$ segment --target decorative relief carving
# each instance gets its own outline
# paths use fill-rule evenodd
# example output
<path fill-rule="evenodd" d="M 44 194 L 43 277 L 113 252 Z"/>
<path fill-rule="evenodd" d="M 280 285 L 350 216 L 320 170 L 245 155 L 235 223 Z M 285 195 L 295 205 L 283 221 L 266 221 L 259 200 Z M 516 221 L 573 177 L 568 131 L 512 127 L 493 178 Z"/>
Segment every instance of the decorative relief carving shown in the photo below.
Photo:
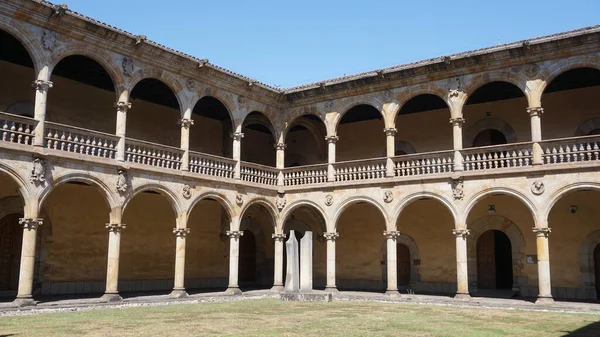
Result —
<path fill-rule="evenodd" d="M 540 71 L 540 67 L 536 64 L 528 64 L 523 67 L 523 71 L 525 75 L 529 78 L 532 78 L 537 77 Z"/>
<path fill-rule="evenodd" d="M 128 77 L 132 76 L 134 71 L 134 61 L 132 58 L 126 57 L 125 56 L 122 58 L 121 67 L 122 65 L 123 74 Z"/>
<path fill-rule="evenodd" d="M 384 202 L 389 203 L 390 203 L 394 200 L 394 196 L 392 191 L 389 190 L 384 192 L 384 199 L 383 197 Z"/>
<path fill-rule="evenodd" d="M 114 108 L 115 106 L 119 112 L 127 112 L 131 107 L 131 103 L 125 102 L 123 101 L 119 101 L 114 104 Z"/>
<path fill-rule="evenodd" d="M 190 91 L 194 91 L 196 87 L 196 82 L 192 79 L 187 79 L 186 82 L 186 88 Z"/>
<path fill-rule="evenodd" d="M 334 104 L 334 102 L 332 101 L 327 101 L 326 103 L 325 101 L 324 107 L 326 112 L 331 112 L 333 108 Z"/>
<path fill-rule="evenodd" d="M 337 232 L 325 232 L 324 234 L 323 232 L 323 237 L 328 241 L 334 241 L 339 237 L 339 233 Z"/>
<path fill-rule="evenodd" d="M 276 143 L 275 145 L 274 143 L 274 148 L 279 151 L 282 151 L 286 149 L 287 148 L 287 144 L 283 143 Z"/>
<path fill-rule="evenodd" d="M 192 193 L 192 188 L 191 186 L 186 184 L 185 186 L 184 184 L 182 191 L 182 195 L 185 199 L 189 199 L 191 197 Z"/>
<path fill-rule="evenodd" d="M 194 125 L 194 120 L 187 118 L 183 118 L 178 121 L 178 124 L 187 129 L 193 125 Z"/>
<path fill-rule="evenodd" d="M 240 132 L 234 132 L 236 133 L 232 133 L 231 136 L 232 137 L 234 141 L 239 141 L 237 142 L 241 141 L 244 136 L 244 133 Z"/>
<path fill-rule="evenodd" d="M 53 82 L 49 81 L 37 80 L 32 83 L 32 87 L 37 91 L 46 92 L 51 88 L 53 87 Z"/>
<path fill-rule="evenodd" d="M 118 233 L 122 231 L 124 229 L 126 229 L 126 225 L 124 224 L 110 224 L 110 223 L 105 226 L 109 231 L 109 232 Z"/>
<path fill-rule="evenodd" d="M 381 93 L 383 100 L 390 101 L 393 97 L 393 92 L 390 90 L 386 90 Z"/>
<path fill-rule="evenodd" d="M 230 238 L 239 239 L 242 235 L 243 237 L 243 231 L 226 231 L 226 235 Z"/>
<path fill-rule="evenodd" d="M 460 118 L 451 118 L 449 119 L 449 123 L 453 126 L 462 126 L 464 124 L 465 120 L 466 119 L 462 118 L 458 117 Z"/>
<path fill-rule="evenodd" d="M 280 194 L 280 195 L 277 196 L 276 201 L 276 207 L 277 207 L 279 211 L 283 210 L 283 209 L 286 205 L 286 200 L 285 196 Z"/>
<path fill-rule="evenodd" d="M 278 233 L 276 234 L 272 234 L 272 238 L 276 241 L 283 242 L 285 240 L 286 236 L 287 235 L 282 233 Z"/>
<path fill-rule="evenodd" d="M 238 206 L 242 206 L 244 202 L 243 195 L 239 193 L 237 193 L 236 196 L 236 203 Z"/>
<path fill-rule="evenodd" d="M 40 158 L 34 158 L 33 160 L 33 164 L 31 173 L 30 180 L 32 184 L 42 184 L 45 182 L 46 178 L 45 179 L 46 165 L 45 160 Z"/>
<path fill-rule="evenodd" d="M 545 186 L 543 182 L 538 180 L 532 183 L 531 190 L 534 195 L 540 195 L 544 193 L 545 191 Z"/>
<path fill-rule="evenodd" d="M 527 112 L 531 117 L 536 116 L 541 116 L 543 113 L 544 109 L 541 107 L 528 107 L 526 110 Z"/>
<path fill-rule="evenodd" d="M 50 51 L 53 51 L 57 44 L 57 34 L 55 31 L 49 30 L 43 30 L 42 33 L 42 44 L 44 48 Z"/>
<path fill-rule="evenodd" d="M 533 227 L 533 232 L 535 233 L 537 237 L 543 237 L 547 238 L 551 232 L 551 228 L 546 227 L 542 228 Z"/>
<path fill-rule="evenodd" d="M 466 239 L 466 237 L 470 234 L 470 230 L 466 229 L 453 229 L 452 232 L 456 237 L 461 237 Z"/>
<path fill-rule="evenodd" d="M 173 228 L 173 232 L 176 236 L 177 237 L 185 238 L 190 232 L 192 230 L 189 228 Z"/>
<path fill-rule="evenodd" d="M 117 192 L 124 193 L 128 190 L 129 185 L 128 182 L 128 176 L 127 171 L 123 169 L 119 169 L 118 171 L 118 175 L 116 185 Z"/>
<path fill-rule="evenodd" d="M 395 128 L 384 128 L 384 130 L 383 130 L 386 136 L 390 136 L 392 137 L 396 135 L 397 133 L 397 129 Z"/>
<path fill-rule="evenodd" d="M 454 78 L 452 78 L 448 79 L 448 88 L 449 92 L 457 91 L 462 91 L 462 85 L 460 79 L 461 78 L 456 77 Z"/>
<path fill-rule="evenodd" d="M 462 177 L 452 179 L 451 184 L 452 189 L 453 197 L 456 200 L 463 200 L 464 196 L 464 181 Z"/>
<path fill-rule="evenodd" d="M 22 229 L 31 230 L 35 230 L 39 228 L 43 223 L 43 219 L 39 218 L 19 218 L 19 224 L 24 228 Z"/>
<path fill-rule="evenodd" d="M 243 104 L 247 103 L 247 99 L 243 96 L 238 96 L 238 100 L 237 98 L 239 104 Z"/>
<path fill-rule="evenodd" d="M 401 236 L 399 231 L 384 231 L 383 234 L 387 239 L 394 239 L 394 240 Z"/>
<path fill-rule="evenodd" d="M 325 205 L 330 206 L 333 204 L 333 196 L 329 194 L 330 195 L 326 195 L 325 200 Z"/>
<path fill-rule="evenodd" d="M 339 139 L 340 138 L 336 135 L 331 135 L 333 136 L 326 136 L 325 139 L 327 142 L 328 143 L 333 143 L 335 144 Z"/>

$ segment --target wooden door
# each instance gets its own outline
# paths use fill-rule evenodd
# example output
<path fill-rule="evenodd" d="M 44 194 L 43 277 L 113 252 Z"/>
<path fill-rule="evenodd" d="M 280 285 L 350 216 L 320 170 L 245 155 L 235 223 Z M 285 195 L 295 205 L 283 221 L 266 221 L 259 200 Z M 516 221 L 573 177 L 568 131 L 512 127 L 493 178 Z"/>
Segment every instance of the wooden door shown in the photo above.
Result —
<path fill-rule="evenodd" d="M 19 214 L 12 214 L 0 219 L 0 290 L 16 290 L 18 285 L 18 279 L 20 259 L 22 235 L 22 231 L 17 220 L 21 217 Z"/>
<path fill-rule="evenodd" d="M 479 237 L 477 244 L 477 271 L 478 281 L 477 279 L 478 288 L 483 289 L 496 289 L 496 275 L 495 258 L 494 235 L 494 230 L 488 230 Z"/>
<path fill-rule="evenodd" d="M 594 252 L 594 260 L 595 280 L 595 285 L 597 294 L 597 298 L 599 298 L 600 300 L 600 244 L 599 244 L 595 247 Z"/>
<path fill-rule="evenodd" d="M 408 248 L 405 244 L 399 243 L 397 245 L 397 280 L 399 286 L 407 286 L 410 284 L 411 268 L 411 261 L 410 252 Z"/>
<path fill-rule="evenodd" d="M 251 283 L 255 281 L 256 265 L 256 243 L 254 234 L 248 230 L 243 230 L 244 235 L 240 237 L 239 252 L 239 282 Z"/>

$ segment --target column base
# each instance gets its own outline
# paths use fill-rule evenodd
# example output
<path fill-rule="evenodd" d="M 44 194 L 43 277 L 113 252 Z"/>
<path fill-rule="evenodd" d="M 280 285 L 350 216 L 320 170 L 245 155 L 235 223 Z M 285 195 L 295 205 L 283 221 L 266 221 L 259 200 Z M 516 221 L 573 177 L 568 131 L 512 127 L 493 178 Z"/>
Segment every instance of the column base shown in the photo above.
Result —
<path fill-rule="evenodd" d="M 339 293 L 339 290 L 335 287 L 337 286 L 328 286 L 325 288 L 325 292 L 335 293 Z"/>
<path fill-rule="evenodd" d="M 552 297 L 546 297 L 538 296 L 537 300 L 536 300 L 535 304 L 540 305 L 553 305 L 554 303 L 554 301 Z"/>
<path fill-rule="evenodd" d="M 12 303 L 17 307 L 23 307 L 36 306 L 37 302 L 31 297 L 20 297 L 22 298 L 17 297 Z"/>
<path fill-rule="evenodd" d="M 393 297 L 400 297 L 400 294 L 398 290 L 388 290 L 384 293 L 387 295 Z"/>
<path fill-rule="evenodd" d="M 238 288 L 240 287 L 228 287 L 228 288 L 225 292 L 226 294 L 233 295 L 238 295 L 242 294 L 242 291 Z"/>
<path fill-rule="evenodd" d="M 185 289 L 173 289 L 173 290 L 169 295 L 169 297 L 177 299 L 181 298 L 185 298 L 189 296 Z"/>
<path fill-rule="evenodd" d="M 469 293 L 456 293 L 454 297 L 455 300 L 465 301 L 469 301 L 472 298 Z"/>
<path fill-rule="evenodd" d="M 274 285 L 270 290 L 273 292 L 282 292 L 284 290 L 284 286 L 282 285 Z"/>
<path fill-rule="evenodd" d="M 117 302 L 122 301 L 122 297 L 117 293 L 105 293 L 100 299 L 101 301 L 106 302 Z"/>

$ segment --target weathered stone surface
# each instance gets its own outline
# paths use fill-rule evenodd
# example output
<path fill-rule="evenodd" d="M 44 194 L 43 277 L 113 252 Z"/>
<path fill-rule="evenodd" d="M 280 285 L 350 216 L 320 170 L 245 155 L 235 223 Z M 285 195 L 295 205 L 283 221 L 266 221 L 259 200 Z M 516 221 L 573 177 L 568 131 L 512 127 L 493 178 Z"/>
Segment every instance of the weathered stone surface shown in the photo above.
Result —
<path fill-rule="evenodd" d="M 283 301 L 289 301 L 312 302 L 332 302 L 332 293 L 303 293 L 305 292 L 297 293 L 284 293 L 286 292 L 280 294 L 280 299 Z"/>
<path fill-rule="evenodd" d="M 301 264 L 300 273 L 300 290 L 305 293 L 313 291 L 313 233 L 310 231 L 306 231 L 304 235 L 300 242 L 300 266 Z"/>
<path fill-rule="evenodd" d="M 289 237 L 286 243 L 287 265 L 285 285 L 284 291 L 289 292 L 298 292 L 300 289 L 300 280 L 299 259 L 299 255 L 298 244 L 297 240 L 295 236 L 295 230 L 290 230 Z"/>

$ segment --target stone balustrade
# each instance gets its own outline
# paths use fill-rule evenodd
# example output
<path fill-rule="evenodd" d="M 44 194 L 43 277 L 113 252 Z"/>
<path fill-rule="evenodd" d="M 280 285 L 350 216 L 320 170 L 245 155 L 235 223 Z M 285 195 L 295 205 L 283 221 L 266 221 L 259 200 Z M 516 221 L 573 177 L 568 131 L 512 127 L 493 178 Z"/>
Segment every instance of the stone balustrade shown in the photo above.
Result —
<path fill-rule="evenodd" d="M 233 178 L 234 170 L 237 161 L 231 159 L 197 152 L 190 152 L 190 163 L 189 167 L 191 172 L 211 176 L 221 177 L 230 179 Z"/>
<path fill-rule="evenodd" d="M 386 174 L 386 158 L 375 158 L 377 159 L 372 159 L 351 161 L 341 162 L 333 164 L 335 172 L 335 182 L 346 181 L 371 180 L 374 179 L 385 178 Z"/>
<path fill-rule="evenodd" d="M 251 163 L 241 161 L 241 180 L 244 181 L 260 184 L 272 186 L 276 186 L 280 170 L 272 167 Z"/>
<path fill-rule="evenodd" d="M 518 143 L 496 146 L 490 146 L 466 149 L 461 152 L 463 157 L 464 169 L 466 171 L 484 170 L 508 168 L 524 167 L 532 165 L 532 143 L 529 142 L 525 143 Z"/>
<path fill-rule="evenodd" d="M 453 172 L 454 160 L 454 151 L 443 151 L 439 152 L 420 153 L 398 156 L 391 158 L 394 165 L 394 173 L 396 177 L 405 177 L 426 175 Z"/>
<path fill-rule="evenodd" d="M 74 127 L 51 122 L 45 122 L 45 144 L 46 148 L 98 157 L 115 159 L 116 148 L 119 138 L 115 135 Z"/>
<path fill-rule="evenodd" d="M 178 148 L 137 140 L 126 138 L 126 148 L 125 152 L 126 156 L 126 161 L 145 165 L 178 170 L 181 168 L 181 161 L 184 151 Z"/>
<path fill-rule="evenodd" d="M 328 164 L 318 164 L 320 165 L 298 166 L 299 167 L 286 168 L 283 170 L 284 180 L 284 186 L 298 186 L 305 185 L 318 184 L 327 182 L 327 176 Z"/>
<path fill-rule="evenodd" d="M 543 164 L 554 164 L 580 162 L 591 161 L 596 161 L 600 160 L 600 136 L 596 135 L 592 136 L 578 137 L 549 140 L 539 142 L 543 152 Z"/>
<path fill-rule="evenodd" d="M 34 130 L 37 123 L 34 119 L 1 112 L 0 113 L 0 141 L 22 144 L 29 145 L 33 145 L 34 135 Z"/>

